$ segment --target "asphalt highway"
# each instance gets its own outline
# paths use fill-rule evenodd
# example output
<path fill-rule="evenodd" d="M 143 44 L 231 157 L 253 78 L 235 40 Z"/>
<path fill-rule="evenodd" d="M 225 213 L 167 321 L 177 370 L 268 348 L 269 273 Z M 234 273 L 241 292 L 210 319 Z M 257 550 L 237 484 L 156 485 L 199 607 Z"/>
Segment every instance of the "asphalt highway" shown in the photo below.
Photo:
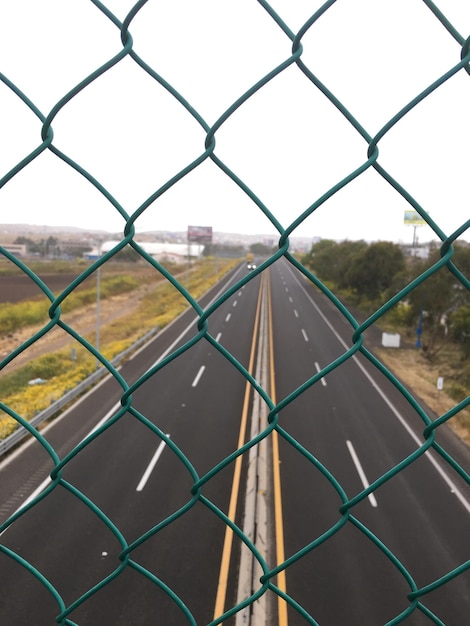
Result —
<path fill-rule="evenodd" d="M 269 458 L 263 460 L 269 481 L 266 491 L 268 506 L 265 555 L 270 569 L 287 561 L 269 580 L 303 609 L 288 604 L 273 591 L 267 591 L 267 624 L 282 626 L 302 624 L 378 626 L 388 623 L 410 607 L 408 594 L 435 581 L 470 559 L 468 537 L 470 505 L 466 484 L 435 455 L 422 455 L 368 494 L 361 492 L 416 452 L 423 441 L 421 418 L 394 386 L 359 353 L 322 377 L 321 372 L 351 348 L 352 328 L 323 295 L 314 292 L 285 260 L 279 260 L 262 276 L 241 266 L 200 303 L 209 312 L 209 338 L 199 338 L 194 312 L 183 315 L 122 367 L 120 374 L 132 388 L 131 410 L 121 411 L 122 387 L 109 378 L 43 433 L 61 459 L 67 459 L 54 490 L 46 479 L 54 464 L 37 442 L 26 446 L 0 465 L 0 519 L 2 523 L 33 496 L 47 494 L 5 530 L 0 539 L 4 549 L 0 554 L 0 624 L 52 626 L 60 612 L 76 625 L 206 625 L 239 602 L 241 541 L 228 531 L 222 513 L 244 529 L 248 455 L 222 463 L 250 437 L 254 393 L 245 376 L 265 369 L 270 374 L 270 397 L 280 404 L 278 429 L 267 438 Z M 468 571 L 420 598 L 425 608 L 417 608 L 402 623 L 419 626 L 433 623 L 425 613 L 432 611 L 445 625 L 464 625 L 470 612 L 470 579 Z M 469 451 L 444 428 L 439 441 L 468 472 Z M 214 309 L 213 299 L 235 284 L 232 295 Z M 270 343 L 266 363 L 261 359 L 260 336 Z M 75 456 L 67 456 L 84 438 L 87 442 Z M 110 425 L 95 438 L 90 432 L 106 423 Z M 9 557 L 10 550 L 25 560 L 23 566 Z M 27 564 L 40 571 L 45 580 L 38 580 Z M 223 621 L 239 626 L 241 615 Z M 244 371 L 226 356 L 225 351 L 234 357 Z M 263 585 L 255 580 L 252 593 Z"/>
<path fill-rule="evenodd" d="M 350 507 L 340 508 L 415 452 L 424 441 L 422 420 L 394 386 L 361 355 L 347 361 L 323 377 L 296 398 L 292 392 L 344 354 L 352 345 L 352 327 L 327 300 L 314 293 L 286 263 L 279 263 L 271 273 L 272 309 L 277 402 L 287 402 L 279 415 L 279 425 L 307 451 L 303 455 L 285 436 L 280 439 L 282 500 L 284 515 L 285 559 L 290 559 L 308 546 L 313 547 L 286 569 L 287 592 L 319 623 L 334 626 L 356 624 L 387 624 L 410 607 L 408 596 L 414 583 L 419 590 L 469 560 L 469 512 L 468 486 L 448 467 L 425 454 Z M 468 571 L 451 583 L 423 596 L 420 600 L 445 624 L 465 624 L 470 613 L 470 577 Z M 469 470 L 468 452 L 448 431 L 442 434 L 442 443 Z M 402 623 L 417 625 L 434 623 L 422 611 L 416 610 Z M 296 611 L 289 609 L 289 624 L 306 623 Z M 390 551 L 409 574 L 404 573 L 386 550 Z M 385 547 L 381 550 L 368 533 L 372 534 Z M 339 493 L 335 485 L 340 485 L 344 494 Z"/>

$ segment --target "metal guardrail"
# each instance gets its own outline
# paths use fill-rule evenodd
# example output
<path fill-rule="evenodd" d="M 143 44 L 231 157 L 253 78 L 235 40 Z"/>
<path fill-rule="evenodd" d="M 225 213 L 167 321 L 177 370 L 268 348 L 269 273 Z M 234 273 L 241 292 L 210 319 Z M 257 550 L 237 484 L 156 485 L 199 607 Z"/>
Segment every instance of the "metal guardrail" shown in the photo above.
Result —
<path fill-rule="evenodd" d="M 32 427 L 36 428 L 49 419 L 53 417 L 77 398 L 83 394 L 88 388 L 95 384 L 110 372 L 105 367 L 101 367 L 94 372 L 74 388 L 65 393 L 61 398 L 54 402 L 46 409 L 40 412 L 31 419 L 29 423 Z M 0 442 L 0 459 L 9 451 L 24 440 L 31 433 L 24 427 L 19 425 L 17 429 L 10 435 Z M 145 334 L 133 344 L 125 350 L 117 355 L 111 362 L 113 366 L 117 365 L 130 354 L 146 343 L 150 339 L 158 333 L 159 328 L 156 327 Z"/>

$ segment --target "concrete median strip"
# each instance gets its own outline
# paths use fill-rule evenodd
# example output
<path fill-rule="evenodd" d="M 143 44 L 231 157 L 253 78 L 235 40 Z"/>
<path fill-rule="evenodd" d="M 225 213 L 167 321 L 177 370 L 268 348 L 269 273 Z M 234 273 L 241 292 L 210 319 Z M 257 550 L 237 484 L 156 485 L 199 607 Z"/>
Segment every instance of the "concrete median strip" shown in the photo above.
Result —
<path fill-rule="evenodd" d="M 266 561 L 269 553 L 268 500 L 269 489 L 268 484 L 268 442 L 265 438 L 250 449 L 249 454 L 245 496 L 245 507 L 242 528 L 243 532 L 256 547 Z M 237 604 L 249 597 L 260 587 L 260 578 L 263 573 L 253 554 L 244 543 L 241 544 L 239 575 L 237 594 Z M 255 376 L 264 390 L 269 388 L 269 344 L 267 322 L 266 289 L 264 292 L 261 307 L 260 326 Z M 269 613 L 267 594 L 263 594 L 255 603 L 236 613 L 236 626 L 267 626 Z M 267 424 L 268 407 L 259 395 L 255 394 L 252 407 L 250 440 L 254 439 Z"/>

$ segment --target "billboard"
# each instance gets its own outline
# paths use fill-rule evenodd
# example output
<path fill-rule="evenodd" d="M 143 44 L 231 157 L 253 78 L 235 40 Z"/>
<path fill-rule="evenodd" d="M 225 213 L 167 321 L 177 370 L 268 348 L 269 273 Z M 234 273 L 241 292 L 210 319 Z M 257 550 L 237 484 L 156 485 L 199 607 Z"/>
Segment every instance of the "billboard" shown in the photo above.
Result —
<path fill-rule="evenodd" d="M 197 243 L 208 244 L 212 243 L 212 227 L 206 226 L 188 226 L 187 234 L 187 238 L 188 242 L 193 242 Z"/>
<path fill-rule="evenodd" d="M 426 225 L 427 223 L 416 210 L 405 210 L 404 215 L 404 225 L 412 225 L 417 226 L 422 225 Z"/>

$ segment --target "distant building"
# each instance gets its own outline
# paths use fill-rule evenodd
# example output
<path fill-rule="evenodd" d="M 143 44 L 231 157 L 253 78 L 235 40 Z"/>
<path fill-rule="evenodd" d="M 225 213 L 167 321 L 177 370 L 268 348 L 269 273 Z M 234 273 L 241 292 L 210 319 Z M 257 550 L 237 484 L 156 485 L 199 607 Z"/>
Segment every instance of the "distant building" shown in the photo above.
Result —
<path fill-rule="evenodd" d="M 201 257 L 205 247 L 203 244 L 192 243 L 188 244 L 180 243 L 137 242 L 144 251 L 158 261 L 164 261 L 174 263 L 183 263 L 187 262 L 188 258 L 193 259 L 197 259 Z M 102 255 L 106 253 L 118 245 L 120 241 L 104 241 L 99 248 L 95 248 L 84 255 L 87 259 L 95 259 Z"/>
<path fill-rule="evenodd" d="M 5 249 L 9 253 L 17 257 L 23 257 L 27 255 L 27 246 L 24 244 L 0 243 L 1 248 Z"/>
<path fill-rule="evenodd" d="M 424 245 L 418 245 L 414 246 L 411 244 L 402 244 L 401 247 L 404 255 L 406 256 L 418 258 L 424 260 L 428 259 L 430 254 L 430 246 L 426 244 Z"/>

